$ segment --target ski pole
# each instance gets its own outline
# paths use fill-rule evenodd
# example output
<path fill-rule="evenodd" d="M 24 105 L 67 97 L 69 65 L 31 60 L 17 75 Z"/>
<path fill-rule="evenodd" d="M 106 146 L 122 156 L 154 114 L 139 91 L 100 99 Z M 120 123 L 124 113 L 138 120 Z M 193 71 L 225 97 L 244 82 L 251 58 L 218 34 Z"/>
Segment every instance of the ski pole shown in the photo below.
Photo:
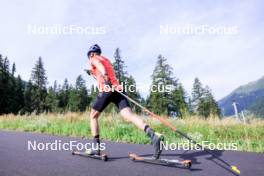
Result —
<path fill-rule="evenodd" d="M 237 174 L 240 174 L 240 170 L 235 166 L 228 163 L 227 162 L 216 155 L 210 150 L 205 148 L 196 141 L 194 140 L 184 133 L 177 129 L 168 121 L 152 112 L 134 100 L 128 96 L 121 92 L 118 91 L 117 92 L 139 107 L 151 116 L 156 119 L 163 123 L 166 126 L 172 129 L 172 131 L 176 132 L 187 139 L 191 142 L 198 146 L 198 147 L 202 149 L 213 156 L 220 161 L 226 165 L 233 171 Z"/>
<path fill-rule="evenodd" d="M 187 139 L 192 143 L 196 145 L 200 148 L 206 152 L 210 154 L 217 159 L 223 163 L 227 166 L 235 173 L 239 175 L 240 174 L 240 170 L 236 167 L 237 166 L 231 165 L 226 161 L 222 159 L 215 154 L 210 150 L 205 148 L 196 141 L 191 138 L 186 134 L 182 132 L 175 127 L 168 121 L 160 116 L 157 115 L 146 108 L 136 101 L 125 94 L 119 91 L 115 90 L 117 92 L 123 96 L 131 102 L 138 106 L 139 107 L 148 114 L 152 117 L 158 120 L 163 124 L 168 127 L 173 131 L 179 134 Z M 91 75 L 90 72 L 86 70 L 86 72 L 89 74 L 87 75 Z M 95 80 L 97 79 L 92 75 Z"/>

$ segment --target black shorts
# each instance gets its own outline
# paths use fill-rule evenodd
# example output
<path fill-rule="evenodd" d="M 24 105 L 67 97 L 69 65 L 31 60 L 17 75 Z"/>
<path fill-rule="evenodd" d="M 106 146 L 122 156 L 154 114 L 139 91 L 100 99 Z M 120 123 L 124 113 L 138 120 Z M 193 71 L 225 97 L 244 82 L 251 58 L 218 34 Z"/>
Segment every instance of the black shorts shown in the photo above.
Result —
<path fill-rule="evenodd" d="M 98 111 L 101 112 L 111 103 L 114 103 L 120 111 L 125 108 L 128 107 L 130 107 L 128 100 L 123 96 L 117 92 L 116 91 L 112 92 L 112 91 L 110 92 L 100 92 L 97 97 L 96 100 L 93 105 L 93 109 Z"/>

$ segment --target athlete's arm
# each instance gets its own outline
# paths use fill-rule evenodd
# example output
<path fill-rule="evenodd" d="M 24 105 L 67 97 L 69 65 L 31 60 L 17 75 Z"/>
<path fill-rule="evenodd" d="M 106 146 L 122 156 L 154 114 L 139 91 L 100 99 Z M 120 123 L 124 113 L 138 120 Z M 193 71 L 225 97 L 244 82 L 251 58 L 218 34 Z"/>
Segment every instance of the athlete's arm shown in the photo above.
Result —
<path fill-rule="evenodd" d="M 109 79 L 107 75 L 106 69 L 105 68 L 103 64 L 98 60 L 93 60 L 92 63 L 100 72 L 106 81 L 110 80 Z"/>
<path fill-rule="evenodd" d="M 97 60 L 93 60 L 92 63 L 100 72 L 102 75 L 106 75 L 106 70 L 104 66 L 101 62 Z"/>

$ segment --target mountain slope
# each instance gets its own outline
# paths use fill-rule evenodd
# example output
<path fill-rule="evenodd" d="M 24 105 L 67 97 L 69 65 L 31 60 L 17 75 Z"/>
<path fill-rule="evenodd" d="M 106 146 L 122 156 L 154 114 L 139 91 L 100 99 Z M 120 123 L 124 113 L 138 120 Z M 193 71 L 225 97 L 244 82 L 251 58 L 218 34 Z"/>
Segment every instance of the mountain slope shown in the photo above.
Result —
<path fill-rule="evenodd" d="M 254 113 L 257 117 L 261 117 L 264 118 L 264 105 L 263 107 L 264 103 L 264 96 L 262 96 L 258 98 L 257 99 L 249 108 L 250 111 Z"/>
<path fill-rule="evenodd" d="M 229 116 L 234 114 L 232 103 L 235 100 L 238 104 L 238 111 L 245 110 L 250 110 L 254 112 L 255 108 L 251 108 L 254 107 L 262 107 L 262 102 L 264 101 L 259 100 L 260 98 L 264 96 L 264 76 L 258 80 L 239 87 L 232 92 L 227 96 L 222 99 L 218 102 L 224 116 Z"/>

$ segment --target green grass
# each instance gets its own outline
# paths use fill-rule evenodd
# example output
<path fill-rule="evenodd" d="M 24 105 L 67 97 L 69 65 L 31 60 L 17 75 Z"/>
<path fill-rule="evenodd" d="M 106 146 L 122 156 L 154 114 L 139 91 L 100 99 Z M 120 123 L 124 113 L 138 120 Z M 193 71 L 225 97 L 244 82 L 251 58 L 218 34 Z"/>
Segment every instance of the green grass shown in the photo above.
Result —
<path fill-rule="evenodd" d="M 248 124 L 244 124 L 237 122 L 233 119 L 220 120 L 211 118 L 211 119 L 204 120 L 198 117 L 190 117 L 182 120 L 174 120 L 170 119 L 169 121 L 179 129 L 198 141 L 209 141 L 213 143 L 228 143 L 235 142 L 238 146 L 238 150 L 243 151 L 264 152 L 264 121 L 253 119 Z M 91 137 L 88 113 L 69 113 L 65 114 L 43 114 L 38 116 L 34 115 L 28 116 L 20 116 L 8 115 L 0 116 L 0 129 L 4 129 L 20 131 L 44 133 L 53 135 L 70 136 Z M 134 125 L 127 122 L 117 115 L 103 114 L 100 120 L 100 129 L 102 138 L 114 141 L 145 144 L 151 143 L 143 131 L 137 129 Z M 157 121 L 154 121 L 146 118 L 145 120 L 157 131 L 165 135 L 167 141 L 176 143 L 186 141 L 182 137 L 174 133 L 169 129 L 165 127 Z"/>

